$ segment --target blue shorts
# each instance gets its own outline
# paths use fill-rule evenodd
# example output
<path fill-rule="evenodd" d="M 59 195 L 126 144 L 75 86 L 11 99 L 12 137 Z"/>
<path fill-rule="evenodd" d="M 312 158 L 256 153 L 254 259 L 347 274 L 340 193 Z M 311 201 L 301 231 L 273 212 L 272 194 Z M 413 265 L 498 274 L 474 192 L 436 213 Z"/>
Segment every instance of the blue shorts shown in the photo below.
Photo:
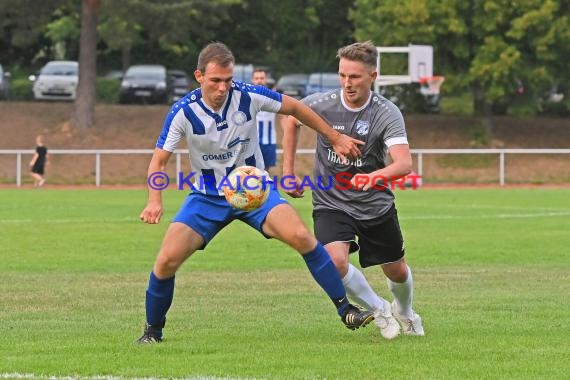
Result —
<path fill-rule="evenodd" d="M 265 169 L 276 166 L 277 161 L 276 152 L 276 144 L 260 144 L 260 147 L 264 161 Z"/>
<path fill-rule="evenodd" d="M 223 196 L 207 195 L 197 192 L 190 193 L 172 221 L 183 223 L 190 227 L 204 238 L 204 245 L 199 249 L 204 249 L 219 231 L 236 219 L 241 220 L 257 230 L 263 234 L 262 226 L 270 210 L 281 204 L 289 204 L 286 200 L 282 198 L 278 190 L 272 186 L 267 201 L 258 209 L 251 211 L 242 211 L 232 208 Z"/>

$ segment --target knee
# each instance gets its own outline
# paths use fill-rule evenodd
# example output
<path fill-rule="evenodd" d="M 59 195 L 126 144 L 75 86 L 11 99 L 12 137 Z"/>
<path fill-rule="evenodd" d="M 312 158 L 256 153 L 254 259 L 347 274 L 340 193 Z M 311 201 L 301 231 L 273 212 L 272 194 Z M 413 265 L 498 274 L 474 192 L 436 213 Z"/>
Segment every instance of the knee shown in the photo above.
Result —
<path fill-rule="evenodd" d="M 292 237 L 291 246 L 299 252 L 303 254 L 313 250 L 315 247 L 317 242 L 316 239 L 310 232 L 307 228 L 303 226 L 304 227 L 297 228 L 294 232 Z"/>
<path fill-rule="evenodd" d="M 181 265 L 182 264 L 182 260 L 177 259 L 176 255 L 169 254 L 167 251 L 161 250 L 155 262 L 154 269 L 155 274 L 160 278 L 167 278 L 173 276 Z"/>
<path fill-rule="evenodd" d="M 339 274 L 342 278 L 345 277 L 348 272 L 349 267 L 349 263 L 348 260 L 341 259 L 337 257 L 333 256 L 331 256 L 331 260 L 332 260 Z"/>
<path fill-rule="evenodd" d="M 394 263 L 383 266 L 383 270 L 386 276 L 392 281 L 398 283 L 403 283 L 407 281 L 408 275 L 408 271 L 407 266 L 405 262 L 400 262 L 398 263 Z"/>

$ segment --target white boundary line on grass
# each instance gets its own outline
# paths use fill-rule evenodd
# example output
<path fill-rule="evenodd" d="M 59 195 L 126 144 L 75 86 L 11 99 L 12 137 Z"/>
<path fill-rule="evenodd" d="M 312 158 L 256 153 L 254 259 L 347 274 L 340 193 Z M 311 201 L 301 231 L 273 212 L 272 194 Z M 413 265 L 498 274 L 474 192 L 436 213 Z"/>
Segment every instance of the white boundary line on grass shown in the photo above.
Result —
<path fill-rule="evenodd" d="M 477 215 L 449 215 L 441 214 L 415 215 L 400 215 L 398 219 L 405 220 L 435 220 L 458 219 L 517 219 L 524 218 L 547 217 L 559 217 L 570 216 L 570 210 L 554 211 L 518 213 L 487 214 Z M 93 218 L 52 219 L 8 219 L 0 220 L 0 224 L 41 224 L 45 223 L 54 224 L 67 224 L 90 223 L 98 223 L 102 222 L 106 223 L 125 222 L 139 222 L 138 218 L 130 217 L 122 218 L 105 218 L 101 219 Z"/>
<path fill-rule="evenodd" d="M 10 219 L 0 220 L 0 224 L 23 224 L 30 223 L 39 224 L 43 223 L 58 224 L 85 223 L 97 223 L 104 222 L 102 223 L 113 222 L 140 222 L 140 219 L 137 217 L 123 217 L 121 218 L 77 218 L 55 219 Z"/>
<path fill-rule="evenodd" d="M 255 380 L 255 378 L 243 378 L 221 377 L 199 376 L 178 378 L 166 377 L 168 378 L 150 377 L 143 377 L 131 378 L 119 376 L 105 376 L 101 375 L 89 376 L 64 376 L 44 375 L 40 375 L 25 373 L 0 373 L 0 379 L 25 379 L 58 380 L 168 380 L 240 380 Z"/>
<path fill-rule="evenodd" d="M 570 216 L 570 211 L 561 211 L 559 212 L 548 212 L 512 214 L 504 214 L 482 215 L 466 215 L 462 216 L 450 215 L 427 215 L 423 216 L 419 215 L 415 216 L 397 216 L 401 220 L 432 220 L 463 219 L 519 219 L 541 217 L 559 217 Z"/>

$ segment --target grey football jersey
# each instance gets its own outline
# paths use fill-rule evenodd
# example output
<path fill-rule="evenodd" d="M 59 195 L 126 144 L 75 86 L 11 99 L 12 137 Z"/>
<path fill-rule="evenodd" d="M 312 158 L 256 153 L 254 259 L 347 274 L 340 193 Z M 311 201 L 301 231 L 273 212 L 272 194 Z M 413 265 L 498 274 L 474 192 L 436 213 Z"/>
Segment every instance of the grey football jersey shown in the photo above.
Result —
<path fill-rule="evenodd" d="M 394 195 L 388 184 L 385 190 L 370 189 L 366 192 L 346 189 L 352 176 L 358 173 L 369 173 L 385 167 L 388 147 L 395 144 L 408 144 L 404 121 L 400 111 L 391 101 L 373 92 L 367 103 L 359 109 L 349 109 L 343 104 L 341 88 L 325 93 L 314 94 L 302 100 L 323 118 L 336 130 L 366 143 L 360 147 L 363 156 L 354 161 L 344 162 L 337 156 L 328 140 L 318 134 L 314 167 L 314 182 L 313 203 L 315 210 L 341 210 L 358 220 L 365 220 L 377 218 L 385 214 L 394 204 Z"/>

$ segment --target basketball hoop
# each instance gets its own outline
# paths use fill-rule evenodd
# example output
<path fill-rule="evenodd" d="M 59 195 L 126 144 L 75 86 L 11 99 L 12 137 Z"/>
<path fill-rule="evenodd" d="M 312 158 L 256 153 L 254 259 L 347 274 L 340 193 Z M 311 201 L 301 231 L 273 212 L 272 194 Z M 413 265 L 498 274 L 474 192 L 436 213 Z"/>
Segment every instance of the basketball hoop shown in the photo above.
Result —
<path fill-rule="evenodd" d="M 440 93 L 440 89 L 442 85 L 445 80 L 445 76 L 432 76 L 430 77 L 423 77 L 419 79 L 420 87 L 421 85 L 420 92 L 424 95 L 437 95 Z"/>

